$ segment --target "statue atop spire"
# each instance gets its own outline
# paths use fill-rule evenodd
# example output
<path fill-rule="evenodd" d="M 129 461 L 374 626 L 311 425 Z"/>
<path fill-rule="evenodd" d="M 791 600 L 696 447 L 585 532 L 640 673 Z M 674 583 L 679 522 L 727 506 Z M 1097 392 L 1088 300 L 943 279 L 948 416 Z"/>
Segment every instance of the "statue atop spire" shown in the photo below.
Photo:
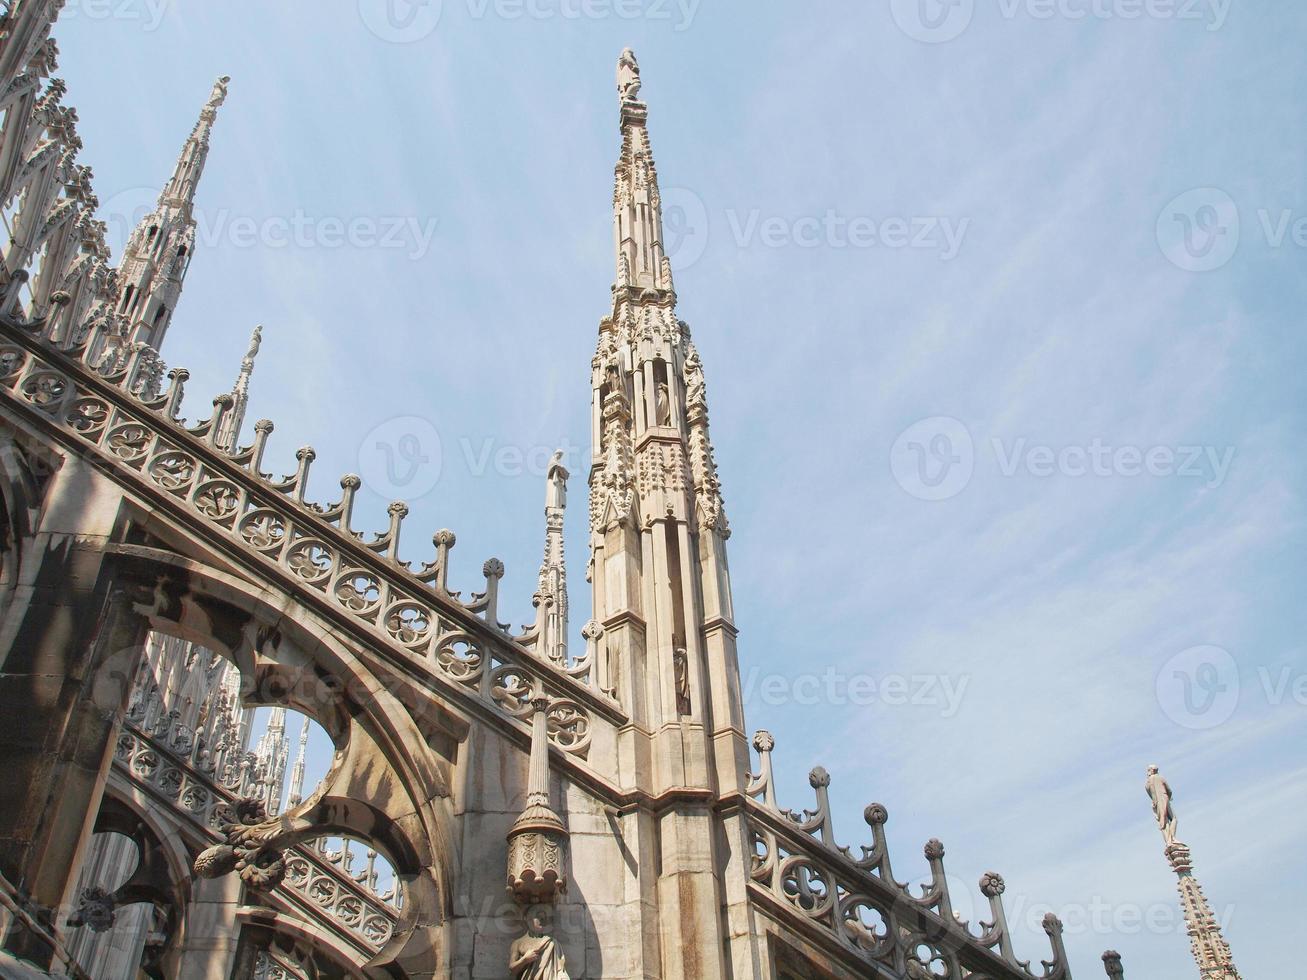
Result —
<path fill-rule="evenodd" d="M 232 77 L 223 75 L 217 80 L 213 88 L 211 96 L 205 108 L 215 111 L 225 103 L 228 93 L 228 87 Z"/>
<path fill-rule="evenodd" d="M 1154 814 L 1167 845 L 1174 845 L 1177 841 L 1176 833 L 1177 822 L 1172 805 L 1172 791 L 1165 778 L 1160 775 L 1158 766 L 1150 765 L 1147 770 L 1146 791 L 1152 803 Z"/>
<path fill-rule="evenodd" d="M 640 69 L 635 55 L 632 49 L 628 47 L 621 52 L 617 68 L 617 86 L 620 98 L 623 103 L 632 102 L 637 102 L 641 86 Z"/>
<path fill-rule="evenodd" d="M 1173 792 L 1156 765 L 1149 765 L 1146 788 L 1153 805 L 1154 815 L 1165 842 L 1165 853 L 1177 877 L 1182 907 L 1191 941 L 1191 949 L 1199 970 L 1200 980 L 1241 980 L 1230 951 L 1199 883 L 1193 875 L 1193 866 L 1189 847 L 1177 839 L 1176 832 L 1177 822 L 1172 804 Z"/>
<path fill-rule="evenodd" d="M 260 325 L 254 328 L 249 347 L 242 363 L 240 379 L 248 385 L 248 380 L 253 371 L 254 363 L 261 346 L 261 339 L 262 326 Z"/>

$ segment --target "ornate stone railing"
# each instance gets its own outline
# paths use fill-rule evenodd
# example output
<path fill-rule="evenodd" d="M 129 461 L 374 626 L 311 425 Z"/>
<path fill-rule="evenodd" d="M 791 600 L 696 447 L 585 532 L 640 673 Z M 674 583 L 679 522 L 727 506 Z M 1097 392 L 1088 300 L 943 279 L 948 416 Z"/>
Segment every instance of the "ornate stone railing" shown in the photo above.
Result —
<path fill-rule="evenodd" d="M 435 535 L 436 559 L 415 571 L 397 557 L 405 505 L 392 504 L 390 528 L 367 544 L 350 525 L 359 479 L 351 475 L 341 479 L 342 499 L 326 507 L 304 501 L 314 450 L 300 449 L 296 474 L 278 481 L 261 472 L 271 422 L 259 421 L 253 446 L 228 454 L 214 445 L 230 400 L 218 398 L 213 418 L 189 428 L 177 419 L 187 373 L 182 369 L 171 371 L 169 388 L 160 398 L 143 400 L 131 385 L 139 369 L 136 356 L 107 376 L 89 367 L 85 357 L 97 342 L 94 335 L 66 349 L 0 315 L 0 391 L 73 437 L 74 446 L 111 474 L 189 526 L 217 537 L 302 601 L 355 628 L 375 648 L 444 683 L 445 690 L 460 694 L 522 724 L 538 691 L 549 699 L 549 737 L 563 752 L 585 759 L 598 719 L 616 727 L 626 720 L 619 704 L 599 688 L 595 659 L 603 654 L 597 642 L 590 642 L 586 657 L 570 665 L 557 666 L 534 651 L 546 610 L 538 610 L 537 623 L 521 637 L 512 637 L 497 619 L 498 584 L 505 568 L 496 558 L 485 562 L 486 589 L 465 602 L 446 585 L 454 534 L 444 530 Z"/>
<path fill-rule="evenodd" d="M 287 874 L 281 885 L 271 894 L 292 909 L 317 921 L 330 931 L 348 937 L 365 960 L 383 947 L 393 934 L 401 915 L 397 907 L 375 894 L 319 854 L 311 844 L 294 846 L 287 853 Z M 231 812 L 238 796 L 195 768 L 179 750 L 129 724 L 123 726 L 115 749 L 114 766 L 118 772 L 172 809 L 190 827 L 193 839 L 205 847 L 224 840 L 220 828 L 234 819 Z"/>
<path fill-rule="evenodd" d="M 256 957 L 251 980 L 308 980 L 309 971 L 290 957 L 277 954 L 270 950 L 259 950 Z"/>
<path fill-rule="evenodd" d="M 874 842 L 857 857 L 836 842 L 828 795 L 830 777 L 820 766 L 809 773 L 817 808 L 798 812 L 781 808 L 776 801 L 771 759 L 774 742 L 769 733 L 759 731 L 753 742 L 760 755 L 760 773 L 750 777 L 745 815 L 753 843 L 750 891 L 755 901 L 791 926 L 841 955 L 883 968 L 883 975 L 913 978 L 946 977 L 952 980 L 1070 980 L 1060 921 L 1050 913 L 1043 922 L 1054 952 L 1038 974 L 1015 956 L 1001 896 L 1006 886 L 997 873 L 984 874 L 979 887 L 990 903 L 990 921 L 981 922 L 978 934 L 955 911 L 943 865 L 944 847 L 937 839 L 927 843 L 924 850 L 931 876 L 918 896 L 894 878 L 884 828 L 889 814 L 881 804 L 871 804 L 864 812 Z"/>

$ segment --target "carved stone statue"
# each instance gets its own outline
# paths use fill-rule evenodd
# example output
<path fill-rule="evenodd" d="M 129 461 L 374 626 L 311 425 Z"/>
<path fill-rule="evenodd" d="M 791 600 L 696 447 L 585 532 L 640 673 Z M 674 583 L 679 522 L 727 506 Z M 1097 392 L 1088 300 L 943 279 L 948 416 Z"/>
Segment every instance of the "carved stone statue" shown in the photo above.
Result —
<path fill-rule="evenodd" d="M 657 425 L 662 426 L 671 426 L 671 410 L 669 388 L 665 382 L 660 382 L 657 387 L 656 394 L 656 403 Z"/>
<path fill-rule="evenodd" d="M 1172 791 L 1165 778 L 1160 775 L 1159 768 L 1155 765 L 1149 765 L 1146 783 L 1146 791 L 1152 802 L 1154 813 L 1167 845 L 1171 845 L 1177 843 L 1177 822 L 1172 805 Z"/>
<path fill-rule="evenodd" d="M 216 82 L 207 106 L 211 109 L 216 109 L 220 107 L 225 103 L 228 93 L 228 87 L 231 80 L 230 76 L 222 76 Z"/>
<path fill-rule="evenodd" d="M 566 506 L 566 493 L 567 481 L 570 475 L 564 464 L 564 453 L 561 449 L 552 455 L 547 472 L 547 478 L 546 507 L 562 509 Z"/>
<path fill-rule="evenodd" d="M 687 716 L 691 714 L 692 708 L 690 693 L 689 668 L 687 651 L 683 648 L 675 648 L 673 661 L 678 715 Z"/>
<path fill-rule="evenodd" d="M 527 934 L 514 942 L 510 948 L 509 967 L 513 980 L 570 980 L 564 957 L 554 939 L 545 933 L 546 927 L 543 914 L 537 910 L 532 910 L 527 917 Z"/>
<path fill-rule="evenodd" d="M 617 87 L 622 101 L 637 101 L 641 87 L 640 70 L 633 50 L 628 47 L 623 50 L 620 57 L 617 70 Z"/>
<path fill-rule="evenodd" d="M 684 374 L 686 386 L 686 396 L 687 406 L 692 409 L 706 407 L 706 389 L 703 368 L 696 348 L 691 345 L 687 354 L 684 366 Z"/>

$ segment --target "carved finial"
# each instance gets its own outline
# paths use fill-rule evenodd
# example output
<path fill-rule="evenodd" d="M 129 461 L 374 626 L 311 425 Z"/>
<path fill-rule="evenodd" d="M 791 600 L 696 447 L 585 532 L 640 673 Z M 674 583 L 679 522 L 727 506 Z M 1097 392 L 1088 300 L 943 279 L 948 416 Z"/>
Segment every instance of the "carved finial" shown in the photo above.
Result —
<path fill-rule="evenodd" d="M 566 826 L 550 805 L 549 780 L 548 714 L 551 701 L 538 689 L 530 701 L 533 710 L 531 748 L 528 776 L 527 805 L 508 833 L 508 893 L 524 905 L 553 902 L 567 887 L 566 868 L 569 833 Z"/>
<path fill-rule="evenodd" d="M 1002 895 L 1005 890 L 1005 882 L 1001 875 L 995 872 L 987 872 L 981 877 L 979 885 L 982 894 L 988 898 L 992 898 Z"/>
<path fill-rule="evenodd" d="M 889 816 L 886 807 L 878 803 L 872 803 L 865 808 L 864 813 L 864 819 L 867 824 L 871 826 L 882 826 L 887 823 Z"/>
<path fill-rule="evenodd" d="M 941 841 L 932 838 L 924 846 L 924 856 L 930 861 L 934 861 L 942 859 L 945 854 L 945 848 Z"/>
<path fill-rule="evenodd" d="M 505 567 L 503 562 L 496 558 L 489 558 L 483 565 L 483 575 L 488 579 L 502 579 L 505 573 Z"/>
<path fill-rule="evenodd" d="M 1107 976 L 1112 980 L 1124 980 L 1124 973 L 1121 955 L 1114 950 L 1107 950 L 1102 956 L 1102 958 Z"/>
<path fill-rule="evenodd" d="M 257 325 L 252 332 L 251 339 L 245 357 L 242 362 L 244 371 L 252 371 L 254 362 L 261 348 L 262 336 L 262 325 Z"/>
<path fill-rule="evenodd" d="M 768 753 L 774 750 L 775 744 L 775 740 L 773 736 L 769 731 L 763 730 L 759 730 L 755 735 L 752 743 L 754 748 L 761 753 Z"/>
<path fill-rule="evenodd" d="M 815 789 L 829 787 L 831 783 L 831 778 L 828 772 L 822 766 L 818 766 L 810 771 L 809 777 L 810 785 Z"/>

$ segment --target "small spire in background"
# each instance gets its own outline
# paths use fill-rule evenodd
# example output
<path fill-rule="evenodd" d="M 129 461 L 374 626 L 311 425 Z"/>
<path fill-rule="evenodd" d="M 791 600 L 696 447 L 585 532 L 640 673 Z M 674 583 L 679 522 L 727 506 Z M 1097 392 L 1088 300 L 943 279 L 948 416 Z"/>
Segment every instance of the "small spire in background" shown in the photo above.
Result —
<path fill-rule="evenodd" d="M 219 448 L 228 452 L 235 452 L 239 447 L 240 433 L 248 407 L 250 382 L 262 341 L 262 325 L 255 327 L 245 356 L 242 361 L 237 380 L 230 395 L 232 403 L 231 408 L 224 415 L 215 443 Z"/>
<path fill-rule="evenodd" d="M 1194 876 L 1190 848 L 1177 838 L 1177 821 L 1172 803 L 1173 794 L 1170 786 L 1155 764 L 1147 768 L 1146 791 L 1151 801 L 1156 822 L 1165 842 L 1165 854 L 1178 878 L 1178 887 L 1194 958 L 1199 968 L 1201 980 L 1241 980 L 1228 946 L 1200 885 Z"/>
<path fill-rule="evenodd" d="M 157 352 L 161 348 L 182 292 L 186 275 L 194 253 L 197 227 L 194 211 L 196 195 L 207 161 L 212 130 L 219 108 L 226 101 L 230 76 L 224 76 L 218 79 L 178 160 L 172 177 L 162 191 L 155 209 L 144 217 L 129 239 L 117 271 L 121 289 L 117 313 L 126 318 L 130 327 L 130 342 L 143 342 Z"/>

